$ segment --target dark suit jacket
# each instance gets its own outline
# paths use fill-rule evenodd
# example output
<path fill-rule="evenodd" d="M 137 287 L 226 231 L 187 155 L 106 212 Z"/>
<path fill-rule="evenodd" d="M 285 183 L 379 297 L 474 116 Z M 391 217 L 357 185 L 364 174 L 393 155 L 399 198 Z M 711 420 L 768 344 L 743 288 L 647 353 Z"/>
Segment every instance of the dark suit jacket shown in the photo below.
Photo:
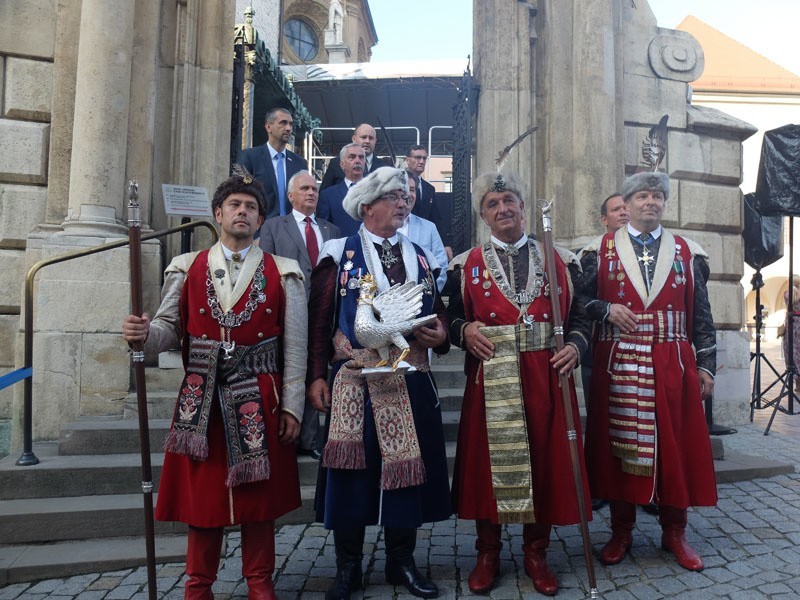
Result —
<path fill-rule="evenodd" d="M 238 160 L 255 178 L 261 182 L 265 189 L 267 198 L 267 218 L 278 216 L 280 211 L 277 199 L 277 180 L 273 163 L 267 143 L 263 145 L 246 149 L 241 152 Z M 286 178 L 286 185 L 288 191 L 288 182 L 294 174 L 308 168 L 306 160 L 291 151 L 285 150 Z M 287 196 L 281 200 L 284 204 L 286 213 L 290 213 L 292 209 Z"/>
<path fill-rule="evenodd" d="M 310 290 L 312 268 L 316 265 L 311 265 L 304 239 L 300 233 L 294 217 L 291 213 L 286 215 L 274 217 L 265 221 L 261 228 L 261 233 L 259 239 L 259 246 L 266 252 L 295 260 L 299 263 L 304 276 L 304 282 L 307 298 Z M 323 243 L 328 240 L 340 237 L 339 228 L 325 220 L 317 216 L 316 221 L 321 231 Z"/>
<path fill-rule="evenodd" d="M 417 196 L 417 200 L 413 209 L 412 213 L 420 217 L 431 221 L 436 222 L 434 217 L 438 217 L 438 208 L 435 202 L 435 188 L 428 182 L 421 178 L 418 179 L 420 184 Z"/>
<path fill-rule="evenodd" d="M 342 202 L 348 190 L 344 179 L 337 184 L 322 191 L 317 209 L 317 215 L 337 226 L 341 233 L 341 237 L 348 237 L 356 233 L 360 226 L 361 222 L 354 219 L 343 209 Z"/>
<path fill-rule="evenodd" d="M 320 191 L 337 184 L 344 180 L 345 176 L 337 156 L 331 160 L 320 185 Z M 373 155 L 373 157 L 370 169 L 364 173 L 364 177 L 378 168 L 386 166 L 391 166 L 391 164 Z"/>

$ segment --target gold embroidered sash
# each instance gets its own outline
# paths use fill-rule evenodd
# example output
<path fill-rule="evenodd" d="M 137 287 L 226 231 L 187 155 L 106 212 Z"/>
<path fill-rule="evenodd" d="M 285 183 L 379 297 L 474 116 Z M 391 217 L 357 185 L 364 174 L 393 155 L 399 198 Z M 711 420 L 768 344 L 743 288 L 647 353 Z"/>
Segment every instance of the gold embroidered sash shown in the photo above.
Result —
<path fill-rule="evenodd" d="M 480 332 L 493 343 L 495 348 L 493 358 L 483 362 L 485 411 L 493 489 L 500 523 L 535 523 L 533 497 L 531 460 L 519 370 L 519 354 L 518 337 L 521 331 L 518 325 L 480 327 Z"/>

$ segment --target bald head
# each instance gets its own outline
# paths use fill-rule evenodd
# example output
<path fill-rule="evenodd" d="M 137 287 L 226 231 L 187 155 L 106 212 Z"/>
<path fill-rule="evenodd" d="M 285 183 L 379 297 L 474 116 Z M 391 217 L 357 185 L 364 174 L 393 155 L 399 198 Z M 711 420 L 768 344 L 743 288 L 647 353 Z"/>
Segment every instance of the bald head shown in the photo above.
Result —
<path fill-rule="evenodd" d="M 354 133 L 352 137 L 352 141 L 361 145 L 364 150 L 366 155 L 370 155 L 374 152 L 377 139 L 376 131 L 370 124 L 362 123 L 355 128 Z"/>

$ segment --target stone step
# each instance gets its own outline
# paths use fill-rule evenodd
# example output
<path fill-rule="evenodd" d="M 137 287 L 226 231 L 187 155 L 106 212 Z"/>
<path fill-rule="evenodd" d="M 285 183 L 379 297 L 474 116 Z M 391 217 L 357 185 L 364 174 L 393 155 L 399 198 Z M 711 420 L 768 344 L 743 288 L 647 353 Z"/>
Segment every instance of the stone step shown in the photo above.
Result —
<path fill-rule="evenodd" d="M 82 418 L 64 427 L 61 432 L 58 444 L 58 455 L 63 456 L 95 455 L 140 453 L 140 439 L 138 419 L 126 418 L 122 419 Z M 149 419 L 149 436 L 151 453 L 160 453 L 163 448 L 164 440 L 169 429 L 170 421 L 166 419 Z M 456 441 L 460 412 L 452 410 L 444 410 L 442 415 L 446 441 Z"/>
<path fill-rule="evenodd" d="M 141 456 L 136 453 L 120 454 L 74 455 L 61 456 L 57 454 L 57 443 L 34 443 L 34 454 L 41 460 L 37 466 L 21 467 L 14 465 L 16 458 L 9 456 L 0 461 L 0 501 L 46 498 L 62 498 L 88 496 L 126 495 L 137 495 L 141 493 Z M 308 456 L 298 456 L 300 484 L 304 486 L 315 486 L 319 462 Z M 446 450 L 451 467 L 455 454 L 457 421 L 453 415 L 447 415 L 450 422 L 447 429 L 449 439 L 446 443 Z M 157 491 L 164 458 L 164 453 L 151 453 L 151 467 L 155 489 Z"/>
<path fill-rule="evenodd" d="M 116 537 L 24 545 L 10 545 L 0 546 L 0 586 L 21 582 L 28 582 L 43 579 L 53 579 L 89 573 L 117 571 L 146 565 L 146 545 L 143 537 Z M 157 564 L 185 562 L 187 539 L 186 534 L 173 535 L 158 535 L 155 539 L 155 554 Z"/>
<path fill-rule="evenodd" d="M 58 442 L 43 442 L 34 444 L 33 451 L 40 461 L 38 465 L 23 467 L 15 465 L 16 456 L 8 456 L 0 461 L 0 500 L 97 495 L 134 494 L 141 493 L 141 459 L 138 453 L 119 454 L 59 456 L 57 452 Z M 157 489 L 164 457 L 163 453 L 151 453 L 151 461 L 153 481 Z"/>
<path fill-rule="evenodd" d="M 144 535 L 143 494 L 134 494 L 100 495 L 51 498 L 31 498 L 0 501 L 0 529 L 3 533 L 3 544 L 27 544 L 58 541 Z M 157 535 L 185 533 L 186 527 L 182 524 L 155 521 L 155 531 Z M 154 506 L 158 495 L 154 494 Z"/>

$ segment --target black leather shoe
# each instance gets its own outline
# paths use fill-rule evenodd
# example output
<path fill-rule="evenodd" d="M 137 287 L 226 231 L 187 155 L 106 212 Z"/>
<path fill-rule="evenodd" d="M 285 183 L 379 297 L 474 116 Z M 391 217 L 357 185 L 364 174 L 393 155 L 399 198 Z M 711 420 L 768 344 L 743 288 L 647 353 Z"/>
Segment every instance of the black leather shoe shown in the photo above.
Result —
<path fill-rule="evenodd" d="M 387 565 L 386 570 L 386 579 L 387 583 L 397 586 L 402 585 L 414 596 L 422 598 L 434 598 L 438 597 L 438 589 L 434 583 L 426 578 L 421 574 L 413 563 L 410 565 Z"/>
<path fill-rule="evenodd" d="M 299 455 L 309 456 L 316 460 L 320 460 L 322 456 L 322 452 L 315 448 L 309 449 L 299 448 L 298 446 L 297 453 Z"/>
<path fill-rule="evenodd" d="M 337 568 L 336 576 L 332 585 L 325 595 L 325 600 L 349 600 L 350 594 L 363 588 L 363 574 L 360 560 L 356 563 L 350 562 L 344 563 Z"/>

